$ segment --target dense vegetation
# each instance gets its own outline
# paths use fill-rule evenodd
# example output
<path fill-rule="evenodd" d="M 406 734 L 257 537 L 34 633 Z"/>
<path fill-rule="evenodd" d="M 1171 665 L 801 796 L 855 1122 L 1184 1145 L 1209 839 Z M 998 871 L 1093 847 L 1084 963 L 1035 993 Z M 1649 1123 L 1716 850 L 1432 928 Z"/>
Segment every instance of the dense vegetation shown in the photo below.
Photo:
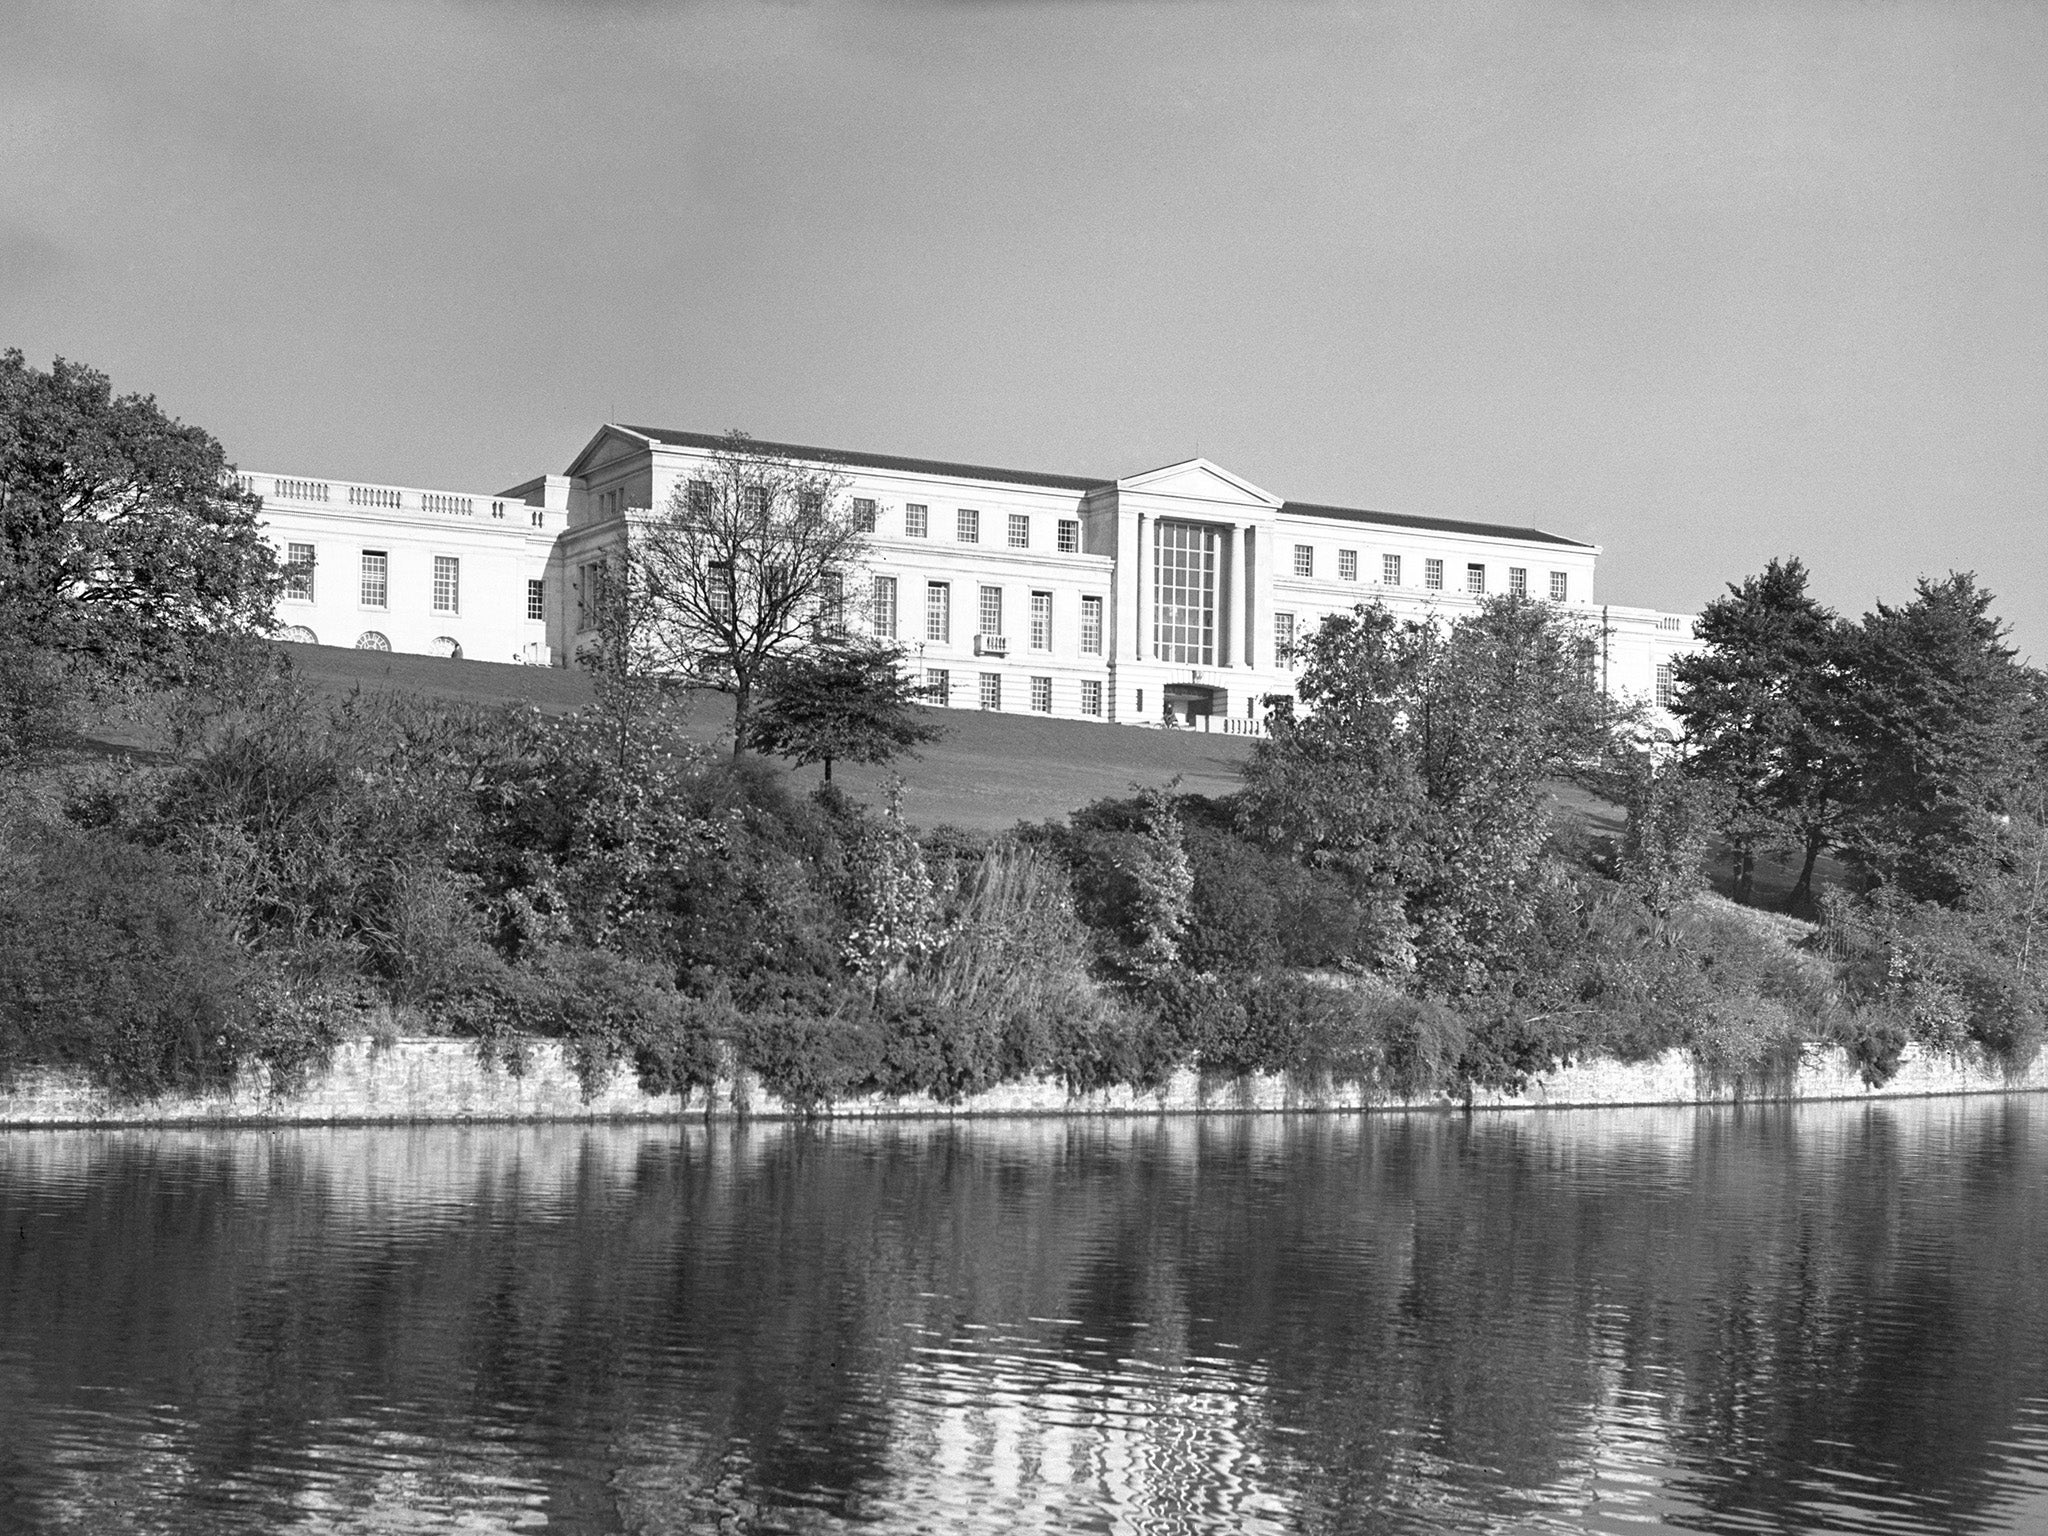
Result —
<path fill-rule="evenodd" d="M 127 1093 L 221 1081 L 258 1062 L 283 1086 L 348 1034 L 458 1033 L 515 1072 L 534 1037 L 562 1038 L 592 1083 L 627 1062 L 651 1090 L 681 1092 L 740 1064 L 800 1105 L 873 1090 L 957 1097 L 1021 1076 L 1148 1085 L 1179 1066 L 1359 1081 L 1388 1092 L 1512 1088 L 1559 1062 L 1593 1053 L 1640 1058 L 1678 1045 L 1733 1078 L 1783 1073 L 1809 1040 L 1843 1043 L 1877 1081 L 1911 1040 L 2021 1065 L 2039 1045 L 2043 1004 L 2034 932 L 2047 852 L 2039 675 L 2019 665 L 1969 577 L 1922 584 L 1913 602 L 1849 624 L 1811 602 L 1798 564 L 1774 565 L 1707 610 L 1704 651 L 1679 668 L 1680 743 L 1660 743 L 1597 695 L 1590 637 L 1552 606 L 1502 598 L 1451 624 L 1410 624 L 1371 604 L 1330 620 L 1304 642 L 1297 697 L 1278 701 L 1238 794 L 1217 800 L 1151 789 L 996 838 L 912 827 L 826 788 L 800 800 L 760 757 L 693 746 L 679 727 L 686 697 L 648 678 L 628 645 L 601 655 L 596 705 L 563 718 L 390 695 L 322 701 L 260 640 L 276 572 L 248 551 L 250 512 L 224 483 L 217 447 L 98 386 L 23 369 L 9 357 L 22 425 L 0 438 L 5 610 L 25 616 L 0 664 L 11 729 L 0 743 L 0 1067 L 68 1063 Z M 848 736 L 821 708 L 860 689 L 775 686 L 841 664 L 830 644 L 791 624 L 789 645 L 756 669 L 758 739 L 802 758 L 873 755 L 908 741 L 890 688 L 861 706 L 889 729 Z M 135 533 L 111 541 L 93 499 L 50 492 L 55 437 L 93 443 L 120 427 Z M 1788 847 L 1801 859 L 1793 920 L 1748 909 L 1758 858 Z M 1547 787 L 1567 779 L 1626 809 L 1621 835 L 1601 838 L 1554 814 Z M 85 708 L 124 713 L 151 748 L 125 757 L 87 750 L 68 730 Z M 143 589 L 151 505 L 179 494 L 167 512 L 189 581 Z M 1731 859 L 1737 903 L 1704 895 L 1715 850 Z M 153 481 L 138 443 L 186 456 Z"/>

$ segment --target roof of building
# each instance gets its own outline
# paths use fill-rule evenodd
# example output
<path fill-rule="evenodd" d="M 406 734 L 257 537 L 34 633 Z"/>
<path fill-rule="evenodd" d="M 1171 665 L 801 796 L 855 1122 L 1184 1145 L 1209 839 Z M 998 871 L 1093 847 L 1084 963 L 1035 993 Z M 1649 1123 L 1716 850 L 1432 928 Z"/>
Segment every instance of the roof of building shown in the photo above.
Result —
<path fill-rule="evenodd" d="M 1113 477 L 1086 477 L 1018 470 L 901 456 L 830 449 L 755 439 L 755 448 L 786 458 L 922 474 L 1079 491 L 1086 491 L 1114 483 Z M 708 434 L 621 424 L 623 429 L 667 445 L 714 450 L 726 443 L 725 434 Z"/>
<path fill-rule="evenodd" d="M 1089 477 L 1010 469 L 911 457 L 756 440 L 756 448 L 786 458 L 939 476 L 1085 492 L 1114 484 L 1114 477 Z M 1596 546 L 1534 528 L 1287 501 L 1281 505 L 1281 513 L 1406 528 L 1478 535 L 1586 549 Z M 715 450 L 725 443 L 726 435 L 618 424 L 624 430 L 668 446 Z"/>
<path fill-rule="evenodd" d="M 1384 512 L 1288 501 L 1282 504 L 1281 513 L 1307 517 L 1320 517 L 1406 528 L 1472 534 L 1583 549 L 1597 546 L 1531 527 L 1495 524 L 1408 514 Z"/>

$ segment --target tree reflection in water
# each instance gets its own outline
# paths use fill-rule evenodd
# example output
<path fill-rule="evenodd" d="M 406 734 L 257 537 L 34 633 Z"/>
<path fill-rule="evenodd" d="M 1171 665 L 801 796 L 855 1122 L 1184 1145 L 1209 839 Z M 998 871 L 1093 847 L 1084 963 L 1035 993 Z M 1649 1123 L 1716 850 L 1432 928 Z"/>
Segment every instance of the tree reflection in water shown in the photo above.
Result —
<path fill-rule="evenodd" d="M 939 1525 L 968 1529 L 1615 1529 L 1647 1519 L 1703 1529 L 2004 1529 L 2048 1517 L 2044 1303 L 2048 1135 L 2039 1101 L 2017 1098 L 1742 1110 L 966 1124 L 14 1134 L 0 1139 L 0 1509 L 25 1530 L 376 1529 L 470 1523 L 583 1531 Z"/>

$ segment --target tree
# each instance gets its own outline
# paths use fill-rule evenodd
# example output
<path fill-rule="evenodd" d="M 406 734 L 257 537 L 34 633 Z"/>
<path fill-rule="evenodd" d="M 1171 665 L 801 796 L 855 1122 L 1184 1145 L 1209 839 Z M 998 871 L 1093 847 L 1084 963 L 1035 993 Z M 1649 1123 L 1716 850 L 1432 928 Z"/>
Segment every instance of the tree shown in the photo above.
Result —
<path fill-rule="evenodd" d="M 1977 586 L 1973 575 L 1952 573 L 1941 581 L 1920 580 L 1913 602 L 1896 609 L 1880 602 L 1856 634 L 1853 688 L 1843 726 L 1862 766 L 1862 786 L 1846 836 L 1846 852 L 1871 885 L 1892 887 L 1909 899 L 1953 905 L 1970 889 L 1984 850 L 2027 797 L 2015 794 L 2034 771 L 2041 742 L 2037 680 L 2004 642 L 2007 628 L 1990 613 L 1993 595 Z"/>
<path fill-rule="evenodd" d="M 750 731 L 750 744 L 758 750 L 789 758 L 800 766 L 822 761 L 825 781 L 830 784 L 834 760 L 879 764 L 916 745 L 938 739 L 942 731 L 913 714 L 912 706 L 924 696 L 924 689 L 905 677 L 901 651 L 895 645 L 863 639 L 834 637 L 771 662 L 762 681 L 764 696 Z"/>
<path fill-rule="evenodd" d="M 1786 905 L 1795 910 L 1810 903 L 1813 872 L 1819 856 L 1833 843 L 1856 798 L 1860 758 L 1844 724 L 1853 671 L 1854 629 L 1806 593 L 1807 569 L 1797 558 L 1775 561 L 1706 607 L 1696 624 L 1704 649 L 1674 662 L 1674 712 L 1682 723 L 1688 749 L 1687 771 L 1720 787 L 1725 808 L 1722 829 L 1734 852 L 1736 900 L 1750 900 L 1757 853 L 1782 837 L 1802 852 L 1803 866 Z"/>
<path fill-rule="evenodd" d="M 1381 933 L 1381 963 L 1398 969 L 1411 960 L 1449 991 L 1480 984 L 1489 955 L 1517 921 L 1548 825 L 1541 783 L 1603 753 L 1612 734 L 1634 718 L 1610 711 L 1586 668 L 1580 628 L 1543 604 L 1502 597 L 1450 624 L 1402 622 L 1377 603 L 1326 619 L 1305 642 L 1299 696 L 1306 713 L 1275 709 L 1272 739 L 1259 743 L 1246 770 L 1245 825 L 1312 862 L 1341 868 Z"/>
<path fill-rule="evenodd" d="M 209 639 L 267 632 L 282 577 L 275 555 L 258 526 L 259 499 L 235 486 L 221 445 L 205 431 L 168 417 L 149 396 L 115 396 L 106 375 L 59 357 L 47 372 L 29 367 L 18 349 L 0 353 L 0 626 L 74 665 L 112 676 L 180 677 L 202 656 Z"/>
<path fill-rule="evenodd" d="M 845 578 L 862 564 L 867 546 L 844 495 L 845 481 L 830 470 L 774 455 L 737 430 L 729 434 L 698 475 L 677 487 L 664 507 L 631 529 L 625 561 L 626 599 L 634 613 L 635 643 L 655 670 L 681 676 L 731 695 L 734 702 L 733 750 L 735 757 L 753 745 L 756 699 L 769 672 L 783 660 L 813 648 L 836 621 Z"/>

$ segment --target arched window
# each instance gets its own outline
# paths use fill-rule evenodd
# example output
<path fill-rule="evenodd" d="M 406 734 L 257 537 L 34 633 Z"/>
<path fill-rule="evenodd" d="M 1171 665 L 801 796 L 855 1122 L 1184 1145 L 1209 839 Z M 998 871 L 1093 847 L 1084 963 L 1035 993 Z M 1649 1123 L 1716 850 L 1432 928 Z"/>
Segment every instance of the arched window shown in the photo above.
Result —
<path fill-rule="evenodd" d="M 285 642 L 314 645 L 319 643 L 317 636 L 310 628 L 298 625 L 286 627 L 278 637 Z"/>
<path fill-rule="evenodd" d="M 430 645 L 430 650 L 433 655 L 447 659 L 461 659 L 463 654 L 461 644 L 453 638 L 445 635 L 435 638 Z"/>
<path fill-rule="evenodd" d="M 355 641 L 355 648 L 370 651 L 390 651 L 391 646 L 387 637 L 380 632 L 372 630 L 363 632 Z"/>

